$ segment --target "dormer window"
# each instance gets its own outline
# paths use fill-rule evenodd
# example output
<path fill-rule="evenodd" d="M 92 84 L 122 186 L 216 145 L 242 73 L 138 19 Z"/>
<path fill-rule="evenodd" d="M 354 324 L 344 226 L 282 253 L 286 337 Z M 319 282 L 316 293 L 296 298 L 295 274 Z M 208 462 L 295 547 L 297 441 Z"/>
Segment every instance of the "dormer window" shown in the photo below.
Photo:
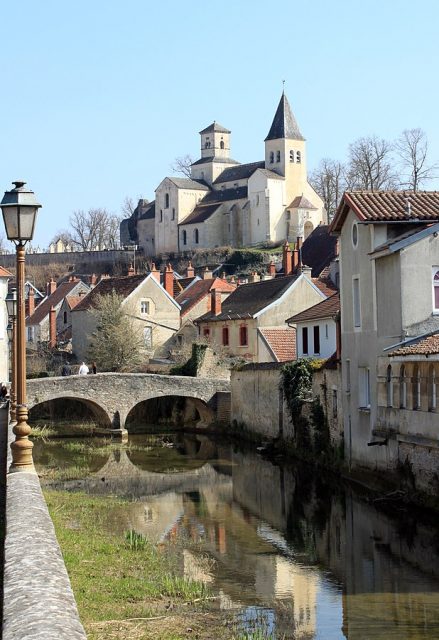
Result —
<path fill-rule="evenodd" d="M 296 153 L 296 161 L 297 163 L 301 163 L 301 153 L 302 152 L 298 151 Z"/>
<path fill-rule="evenodd" d="M 434 268 L 433 266 L 433 282 L 432 280 L 433 288 L 433 308 L 434 312 L 439 314 L 439 266 L 435 266 Z"/>
<path fill-rule="evenodd" d="M 281 154 L 279 149 L 276 153 L 276 161 L 278 164 L 281 160 Z"/>
<path fill-rule="evenodd" d="M 169 193 L 165 193 L 165 208 L 169 208 Z"/>
<path fill-rule="evenodd" d="M 273 164 L 274 162 L 274 152 L 272 152 L 274 151 L 270 152 L 270 164 Z"/>
<path fill-rule="evenodd" d="M 289 155 L 290 163 L 294 163 L 295 161 L 295 154 L 294 150 L 290 150 Z"/>

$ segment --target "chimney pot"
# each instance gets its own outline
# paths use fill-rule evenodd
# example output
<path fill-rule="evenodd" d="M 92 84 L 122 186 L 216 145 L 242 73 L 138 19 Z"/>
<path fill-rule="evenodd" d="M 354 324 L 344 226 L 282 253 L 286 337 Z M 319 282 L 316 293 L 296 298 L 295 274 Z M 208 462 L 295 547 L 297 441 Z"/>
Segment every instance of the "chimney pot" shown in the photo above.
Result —
<path fill-rule="evenodd" d="M 172 267 L 170 263 L 168 263 L 165 269 L 164 274 L 164 287 L 168 294 L 172 297 L 173 297 L 174 291 L 174 275 Z"/>
<path fill-rule="evenodd" d="M 50 309 L 49 318 L 49 345 L 52 350 L 56 347 L 56 311 L 53 305 L 52 305 Z"/>
<path fill-rule="evenodd" d="M 220 314 L 222 309 L 221 297 L 221 293 L 220 291 L 216 289 L 212 289 L 211 292 L 211 312 L 216 316 Z"/>
<path fill-rule="evenodd" d="M 283 266 L 284 274 L 285 276 L 289 275 L 293 272 L 292 253 L 288 242 L 286 239 L 283 249 Z"/>
<path fill-rule="evenodd" d="M 191 278 L 195 276 L 195 270 L 193 266 L 191 261 L 189 261 L 186 272 L 186 276 L 187 278 Z"/>
<path fill-rule="evenodd" d="M 213 275 L 212 271 L 206 266 L 205 270 L 203 274 L 203 279 L 212 279 Z"/>
<path fill-rule="evenodd" d="M 160 272 L 156 267 L 155 263 L 153 262 L 151 265 L 150 271 L 152 276 L 160 283 Z"/>
<path fill-rule="evenodd" d="M 35 309 L 35 296 L 33 288 L 29 286 L 28 292 L 27 305 L 27 315 L 30 316 L 34 313 Z"/>
<path fill-rule="evenodd" d="M 49 282 L 47 282 L 46 288 L 46 292 L 47 296 L 49 296 L 56 291 L 57 285 L 55 281 L 54 281 L 52 277 Z"/>

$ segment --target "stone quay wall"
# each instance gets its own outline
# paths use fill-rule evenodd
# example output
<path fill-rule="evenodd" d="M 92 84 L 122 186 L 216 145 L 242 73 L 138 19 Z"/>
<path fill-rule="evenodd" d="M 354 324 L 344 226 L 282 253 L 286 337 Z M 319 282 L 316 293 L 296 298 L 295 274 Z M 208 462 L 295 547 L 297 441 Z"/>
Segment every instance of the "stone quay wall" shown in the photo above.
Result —
<path fill-rule="evenodd" d="M 80 621 L 75 600 L 51 519 L 41 489 L 39 479 L 36 473 L 24 472 L 17 472 L 2 475 L 6 506 L 6 527 L 4 553 L 4 588 L 2 634 L 3 640 L 86 640 L 86 634 Z M 14 439 L 11 429 L 8 430 L 8 409 L 0 409 L 0 430 L 9 435 L 9 443 Z M 12 460 L 2 441 L 1 456 L 6 459 L 8 468 Z"/>

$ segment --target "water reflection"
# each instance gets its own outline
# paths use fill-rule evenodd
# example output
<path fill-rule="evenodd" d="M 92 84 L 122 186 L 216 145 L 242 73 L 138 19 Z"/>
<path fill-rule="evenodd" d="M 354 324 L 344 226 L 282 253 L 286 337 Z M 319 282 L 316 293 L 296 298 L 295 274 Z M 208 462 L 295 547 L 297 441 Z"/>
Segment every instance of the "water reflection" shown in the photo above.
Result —
<path fill-rule="evenodd" d="M 135 436 L 127 447 L 121 446 L 106 458 L 89 456 L 89 468 L 83 479 L 52 483 L 52 487 L 129 498 L 127 502 L 108 515 L 107 527 L 122 532 L 132 528 L 163 545 L 172 545 L 178 552 L 181 572 L 188 577 L 204 580 L 219 595 L 222 608 L 235 608 L 248 627 L 259 628 L 276 633 L 278 638 L 420 639 L 439 639 L 439 529 L 408 511 L 400 513 L 377 507 L 364 497 L 307 467 L 283 467 L 272 463 L 251 452 L 244 452 L 202 437 L 178 434 L 167 439 Z M 65 451 L 61 456 L 64 464 L 67 457 Z"/>

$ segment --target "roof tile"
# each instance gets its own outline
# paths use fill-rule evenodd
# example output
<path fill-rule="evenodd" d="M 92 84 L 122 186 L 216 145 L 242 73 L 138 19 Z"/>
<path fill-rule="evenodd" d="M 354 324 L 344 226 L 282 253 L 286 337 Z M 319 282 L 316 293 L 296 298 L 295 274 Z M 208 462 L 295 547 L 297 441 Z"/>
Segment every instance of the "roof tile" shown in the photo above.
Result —
<path fill-rule="evenodd" d="M 289 328 L 260 328 L 259 330 L 275 356 L 278 362 L 286 362 L 296 359 L 296 330 Z"/>

